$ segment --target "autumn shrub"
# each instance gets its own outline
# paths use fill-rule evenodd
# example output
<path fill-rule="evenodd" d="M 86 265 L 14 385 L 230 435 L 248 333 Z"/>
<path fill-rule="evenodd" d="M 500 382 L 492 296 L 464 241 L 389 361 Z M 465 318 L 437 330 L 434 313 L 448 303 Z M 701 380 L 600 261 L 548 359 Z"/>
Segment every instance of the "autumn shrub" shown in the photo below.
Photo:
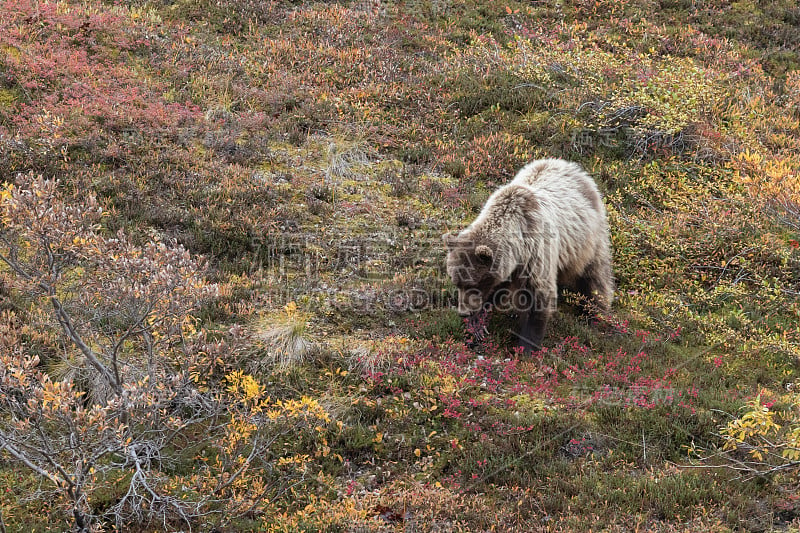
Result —
<path fill-rule="evenodd" d="M 778 215 L 792 227 L 799 226 L 793 221 L 800 212 L 800 170 L 792 157 L 788 155 L 767 160 L 759 153 L 746 150 L 738 154 L 733 165 L 740 174 L 740 178 L 756 201 L 763 202 L 766 207 L 776 210 Z"/>
<path fill-rule="evenodd" d="M 552 38 L 520 39 L 508 50 L 520 76 L 529 83 L 558 90 L 560 106 L 574 109 L 575 128 L 579 131 L 599 131 L 609 139 L 621 133 L 621 141 L 636 153 L 650 155 L 688 152 L 698 141 L 696 125 L 702 123 L 712 112 L 714 104 L 725 97 L 725 90 L 717 74 L 688 58 L 666 57 L 657 58 L 624 46 L 613 53 L 608 52 L 598 43 L 582 38 L 578 34 L 575 41 L 568 44 L 559 43 Z M 581 25 L 577 21 L 569 30 L 578 33 Z M 543 43 L 553 43 L 548 48 Z"/>
<path fill-rule="evenodd" d="M 766 402 L 759 396 L 749 401 L 741 416 L 729 422 L 722 430 L 722 436 L 724 440 L 723 450 L 731 452 L 727 457 L 733 467 L 748 475 L 766 475 L 786 472 L 790 480 L 800 466 L 800 426 L 797 414 L 798 398 L 790 393 L 780 406 L 775 406 L 775 402 Z M 737 456 L 736 452 L 745 452 Z"/>
<path fill-rule="evenodd" d="M 14 118 L 10 127 L 12 133 L 2 147 L 12 155 L 23 151 L 29 162 L 19 170 L 29 168 L 32 156 L 39 171 L 63 169 L 68 158 L 84 151 L 81 158 L 99 159 L 93 152 L 111 156 L 117 151 L 124 132 L 135 122 L 147 126 L 138 133 L 151 136 L 172 127 L 183 128 L 197 119 L 198 109 L 189 103 L 170 102 L 163 99 L 164 85 L 148 87 L 137 81 L 133 65 L 138 55 L 153 48 L 154 43 L 127 22 L 130 15 L 126 10 L 100 10 L 77 5 L 7 2 L 2 8 L 8 16 L 4 18 L 3 46 L 14 53 L 8 55 L 8 69 L 17 86 L 23 89 L 26 97 L 13 103 Z M 32 12 L 40 27 L 37 31 L 33 19 L 26 19 Z M 109 62 L 107 57 L 116 57 L 127 61 Z M 62 152 L 62 157 L 51 157 Z"/>
<path fill-rule="evenodd" d="M 435 411 L 442 423 L 460 425 L 482 439 L 506 435 L 527 434 L 535 429 L 549 413 L 575 409 L 600 410 L 610 406 L 625 411 L 654 411 L 690 416 L 695 412 L 698 392 L 694 387 L 677 384 L 685 378 L 675 369 L 667 370 L 663 375 L 651 373 L 647 368 L 655 365 L 644 350 L 632 354 L 619 348 L 616 353 L 594 352 L 574 338 L 568 338 L 552 347 L 536 352 L 532 361 L 520 359 L 494 343 L 490 337 L 476 341 L 475 351 L 468 349 L 462 342 L 448 341 L 429 344 L 420 351 L 390 357 L 379 369 L 371 368 L 363 375 L 376 389 L 390 393 L 385 409 L 397 407 L 407 413 L 406 403 L 396 394 L 409 389 L 418 409 Z M 621 325 L 623 333 L 638 338 L 645 344 L 664 341 L 657 336 L 643 331 L 631 331 Z M 506 410 L 517 413 L 510 417 Z"/>
<path fill-rule="evenodd" d="M 800 429 L 798 413 L 798 399 L 792 382 L 789 393 L 776 395 L 766 391 L 748 400 L 738 413 L 729 413 L 730 418 L 719 429 L 719 440 L 706 446 L 692 444 L 688 449 L 689 454 L 699 467 L 722 468 L 735 472 L 741 479 L 755 479 L 772 483 L 777 489 L 778 496 L 776 500 L 780 509 L 790 515 L 798 510 L 796 489 L 800 464 Z"/>
<path fill-rule="evenodd" d="M 490 187 L 508 181 L 521 166 L 530 160 L 534 150 L 530 142 L 520 136 L 500 132 L 478 136 L 470 141 L 463 152 L 451 152 L 440 159 L 443 168 L 456 177 L 462 178 L 469 183 L 479 180 Z"/>
<path fill-rule="evenodd" d="M 260 525 L 263 531 L 267 531 L 271 533 L 287 533 L 301 530 L 348 531 L 356 530 L 365 532 L 380 531 L 384 528 L 385 522 L 381 517 L 371 506 L 371 502 L 374 498 L 366 497 L 363 503 L 353 498 L 344 498 L 333 501 L 322 499 L 315 499 L 304 508 L 281 516 L 277 515 L 263 521 Z"/>
<path fill-rule="evenodd" d="M 272 399 L 266 394 L 264 386 L 253 377 L 240 370 L 225 375 L 225 390 L 217 393 L 216 399 L 223 402 L 227 415 L 223 424 L 216 429 L 213 440 L 204 439 L 187 444 L 187 448 L 197 454 L 193 467 L 188 473 L 175 473 L 165 483 L 164 490 L 191 505 L 195 510 L 189 523 L 213 524 L 219 527 L 230 527 L 240 520 L 257 521 L 274 513 L 275 506 L 304 507 L 314 498 L 297 497 L 302 492 L 315 493 L 319 482 L 317 461 L 331 452 L 326 436 L 331 419 L 324 407 L 315 399 L 305 396 L 295 399 Z"/>
<path fill-rule="evenodd" d="M 156 494 L 151 463 L 171 441 L 170 435 L 187 426 L 187 422 L 174 414 L 176 407 L 200 401 L 188 375 L 193 353 L 182 351 L 176 342 L 194 334 L 189 312 L 214 291 L 202 278 L 201 268 L 185 251 L 157 241 L 141 246 L 134 245 L 123 233 L 107 237 L 100 230 L 104 212 L 93 196 L 66 202 L 54 182 L 30 176 L 16 184 L 5 187 L 2 198 L 2 258 L 13 289 L 25 298 L 22 308 L 4 315 L 3 339 L 11 349 L 4 355 L 2 450 L 49 482 L 42 490 L 59 495 L 78 529 L 88 530 L 97 517 L 92 498 L 102 481 L 111 473 L 128 474 L 129 489 L 108 511 L 120 522 L 128 516 L 140 517 L 140 499 L 147 497 L 153 513 L 167 513 L 181 507 L 175 500 Z M 47 345 L 65 347 L 38 355 L 21 340 L 32 335 L 34 323 L 40 331 L 36 335 Z M 46 369 L 61 366 L 53 378 Z M 15 317 L 25 315 L 25 323 Z"/>
<path fill-rule="evenodd" d="M 218 523 L 263 513 L 262 499 L 277 500 L 308 477 L 309 446 L 321 445 L 330 417 L 319 403 L 309 398 L 270 400 L 256 379 L 239 371 L 220 376 L 213 368 L 227 366 L 218 354 L 225 346 L 197 328 L 193 313 L 201 302 L 215 295 L 215 287 L 205 282 L 202 266 L 182 248 L 156 240 L 137 246 L 122 232 L 109 235 L 103 232 L 104 211 L 93 195 L 65 196 L 55 181 L 29 176 L 2 189 L 0 252 L 9 289 L 19 294 L 19 305 L 3 312 L 0 328 L 2 346 L 0 444 L 4 457 L 34 472 L 42 481 L 38 494 L 51 495 L 79 531 L 89 531 L 103 523 L 124 524 L 152 522 Z M 176 474 L 185 462 L 197 467 L 191 476 Z"/>

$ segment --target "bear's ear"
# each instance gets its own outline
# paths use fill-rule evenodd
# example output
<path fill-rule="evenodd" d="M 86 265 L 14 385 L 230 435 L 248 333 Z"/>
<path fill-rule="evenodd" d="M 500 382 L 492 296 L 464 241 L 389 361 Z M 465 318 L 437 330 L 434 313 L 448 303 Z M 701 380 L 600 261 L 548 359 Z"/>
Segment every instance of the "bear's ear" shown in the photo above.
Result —
<path fill-rule="evenodd" d="M 493 259 L 493 253 L 492 249 L 485 245 L 479 245 L 475 247 L 475 252 L 478 257 L 482 259 Z"/>
<path fill-rule="evenodd" d="M 456 242 L 456 236 L 450 233 L 445 233 L 442 237 L 444 243 L 446 248 L 449 249 L 453 249 Z"/>

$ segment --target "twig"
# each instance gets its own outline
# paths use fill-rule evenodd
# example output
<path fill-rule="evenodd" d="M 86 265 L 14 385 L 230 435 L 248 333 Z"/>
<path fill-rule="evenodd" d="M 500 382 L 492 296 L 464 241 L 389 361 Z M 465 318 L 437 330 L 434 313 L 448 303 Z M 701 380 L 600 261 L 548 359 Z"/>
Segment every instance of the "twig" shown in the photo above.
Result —
<path fill-rule="evenodd" d="M 52 482 L 57 486 L 63 485 L 56 475 L 38 466 L 29 460 L 24 453 L 16 449 L 16 447 L 9 443 L 4 434 L 0 432 L 0 448 L 7 450 L 10 454 L 29 468 L 41 476 L 44 477 Z"/>
<path fill-rule="evenodd" d="M 80 335 L 75 329 L 74 325 L 69 315 L 64 308 L 60 301 L 55 295 L 55 291 L 51 288 L 48 295 L 55 312 L 57 319 L 63 330 L 74 344 L 79 348 L 86 358 L 88 362 L 107 382 L 112 388 L 117 396 L 122 396 L 122 389 L 121 384 L 114 377 L 107 367 L 101 363 L 99 359 L 92 349 L 84 342 Z"/>
<path fill-rule="evenodd" d="M 643 462 L 646 466 L 647 462 L 647 449 L 644 430 L 642 430 L 642 437 L 643 457 Z"/>

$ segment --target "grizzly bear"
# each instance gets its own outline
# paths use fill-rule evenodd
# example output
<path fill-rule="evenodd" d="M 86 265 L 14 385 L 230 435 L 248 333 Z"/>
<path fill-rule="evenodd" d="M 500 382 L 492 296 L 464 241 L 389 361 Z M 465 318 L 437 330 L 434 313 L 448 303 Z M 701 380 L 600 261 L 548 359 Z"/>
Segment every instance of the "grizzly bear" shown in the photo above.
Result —
<path fill-rule="evenodd" d="M 575 291 L 583 297 L 585 310 L 608 311 L 613 298 L 614 284 L 611 263 L 611 250 L 606 211 L 595 182 L 578 164 L 558 159 L 544 159 L 531 162 L 522 168 L 511 182 L 501 187 L 492 194 L 475 220 L 457 235 L 445 234 L 443 238 L 447 249 L 446 269 L 458 291 L 458 313 L 466 317 L 473 317 L 486 306 L 500 302 L 519 313 L 517 344 L 525 352 L 540 348 L 548 320 L 555 310 L 559 286 Z"/>

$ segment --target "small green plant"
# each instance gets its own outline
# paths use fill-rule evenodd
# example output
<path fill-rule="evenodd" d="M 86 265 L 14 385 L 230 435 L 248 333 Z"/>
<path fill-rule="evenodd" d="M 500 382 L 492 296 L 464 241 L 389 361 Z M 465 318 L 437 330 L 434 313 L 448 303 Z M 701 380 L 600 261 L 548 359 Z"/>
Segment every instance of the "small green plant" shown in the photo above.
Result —
<path fill-rule="evenodd" d="M 778 408 L 774 402 L 764 400 L 760 395 L 747 402 L 741 415 L 721 428 L 720 433 L 723 443 L 721 452 L 714 457 L 714 462 L 722 461 L 727 466 L 748 477 L 772 477 L 790 484 L 800 471 L 800 397 L 796 394 L 790 394 L 781 400 L 782 406 Z"/>

